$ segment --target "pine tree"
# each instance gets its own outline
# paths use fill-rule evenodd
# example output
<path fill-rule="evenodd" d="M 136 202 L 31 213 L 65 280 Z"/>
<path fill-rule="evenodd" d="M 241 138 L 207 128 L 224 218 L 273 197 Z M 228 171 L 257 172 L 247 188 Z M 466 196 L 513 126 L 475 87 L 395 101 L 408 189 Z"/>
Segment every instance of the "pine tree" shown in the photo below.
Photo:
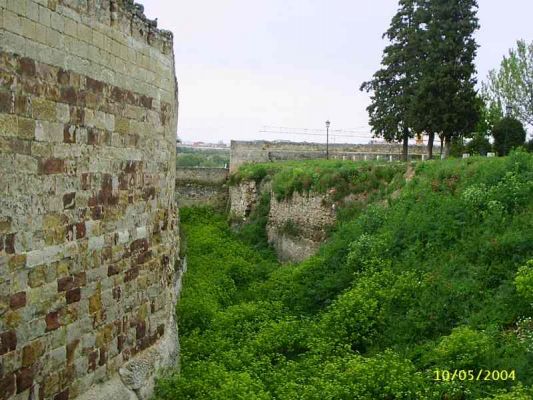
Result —
<path fill-rule="evenodd" d="M 411 128 L 409 120 L 411 102 L 413 101 L 414 87 L 417 72 L 416 67 L 418 50 L 417 45 L 416 0 L 399 0 L 399 10 L 393 18 L 390 27 L 384 35 L 391 43 L 385 48 L 382 60 L 382 68 L 375 73 L 372 80 L 362 84 L 361 89 L 371 93 L 371 105 L 367 107 L 370 119 L 369 123 L 375 136 L 382 137 L 389 142 L 402 141 L 403 145 L 402 159 L 407 160 L 409 138 L 414 136 L 414 132 Z"/>

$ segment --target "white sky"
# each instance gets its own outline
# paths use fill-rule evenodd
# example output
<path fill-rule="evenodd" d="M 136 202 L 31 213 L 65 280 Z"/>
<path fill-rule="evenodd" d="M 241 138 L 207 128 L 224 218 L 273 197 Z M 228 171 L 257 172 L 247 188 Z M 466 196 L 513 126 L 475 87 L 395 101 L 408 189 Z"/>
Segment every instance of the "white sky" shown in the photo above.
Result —
<path fill-rule="evenodd" d="M 331 121 L 331 129 L 355 130 L 364 136 L 370 137 L 366 108 L 369 103 L 368 95 L 359 91 L 359 86 L 379 68 L 382 52 L 386 44 L 382 37 L 397 9 L 398 0 L 200 0 L 186 1 L 164 0 L 141 0 L 147 17 L 158 18 L 160 28 L 173 31 L 180 106 L 179 112 L 178 135 L 183 141 L 228 142 L 232 139 L 248 140 L 263 139 L 323 141 L 323 137 L 259 133 L 264 126 L 322 129 L 327 118 Z M 480 46 L 477 57 L 478 81 L 484 80 L 489 70 L 498 67 L 502 58 L 518 39 L 533 40 L 533 0 L 478 0 L 481 27 L 476 36 Z M 367 141 L 361 139 L 337 137 L 336 142 Z"/>

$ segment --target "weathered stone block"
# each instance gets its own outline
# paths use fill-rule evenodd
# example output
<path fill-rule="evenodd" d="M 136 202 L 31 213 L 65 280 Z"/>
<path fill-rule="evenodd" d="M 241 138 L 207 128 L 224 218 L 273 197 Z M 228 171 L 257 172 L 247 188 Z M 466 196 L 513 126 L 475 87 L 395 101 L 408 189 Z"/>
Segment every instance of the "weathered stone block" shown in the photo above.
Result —
<path fill-rule="evenodd" d="M 56 103 L 56 120 L 64 124 L 68 123 L 70 120 L 70 106 L 67 104 L 60 103 Z"/>
<path fill-rule="evenodd" d="M 17 347 L 17 336 L 15 331 L 14 330 L 10 330 L 2 333 L 0 333 L 0 355 L 6 354 L 7 352 L 14 351 Z"/>
<path fill-rule="evenodd" d="M 25 346 L 22 351 L 22 367 L 31 367 L 44 353 L 44 345 L 40 340 L 36 340 Z"/>
<path fill-rule="evenodd" d="M 25 118 L 21 117 L 19 117 L 18 122 L 18 137 L 22 139 L 33 139 L 35 135 L 36 128 L 36 124 L 34 120 L 32 119 Z"/>
<path fill-rule="evenodd" d="M 100 291 L 97 291 L 96 293 L 89 297 L 89 312 L 92 314 L 99 312 L 102 308 L 102 304 L 101 295 Z"/>
<path fill-rule="evenodd" d="M 67 388 L 54 396 L 54 400 L 69 400 L 69 389 Z"/>
<path fill-rule="evenodd" d="M 12 92 L 0 92 L 0 113 L 4 113 L 6 114 L 13 113 L 14 111 L 14 96 Z"/>
<path fill-rule="evenodd" d="M 10 257 L 9 260 L 8 264 L 9 266 L 12 271 L 19 270 L 25 266 L 27 260 L 27 256 L 24 254 L 17 254 Z"/>
<path fill-rule="evenodd" d="M 78 95 L 74 87 L 69 86 L 67 87 L 62 87 L 60 90 L 60 98 L 61 102 L 66 103 L 70 105 L 77 105 L 78 101 Z"/>
<path fill-rule="evenodd" d="M 10 396 L 14 395 L 16 386 L 15 385 L 15 374 L 11 373 L 7 373 L 7 374 L 0 377 L 0 399 L 5 400 L 10 398 Z"/>
<path fill-rule="evenodd" d="M 46 332 L 47 332 L 58 329 L 61 325 L 61 324 L 59 320 L 59 313 L 58 311 L 54 311 L 47 314 L 45 319 L 46 323 Z"/>
<path fill-rule="evenodd" d="M 15 252 L 15 238 L 16 234 L 12 233 L 5 236 L 4 241 L 4 249 L 7 254 L 14 254 Z"/>
<path fill-rule="evenodd" d="M 31 115 L 32 105 L 30 96 L 23 95 L 21 94 L 17 94 L 14 99 L 14 111 L 16 115 L 27 117 L 31 117 Z"/>
<path fill-rule="evenodd" d="M 13 115 L 4 114 L 0 114 L 0 136 L 17 136 L 19 129 L 18 124 L 18 120 L 17 116 Z"/>
<path fill-rule="evenodd" d="M 131 120 L 124 118 L 119 118 L 116 122 L 115 126 L 115 130 L 119 133 L 123 134 L 127 134 L 130 133 L 130 126 L 129 121 Z"/>
<path fill-rule="evenodd" d="M 21 393 L 28 389 L 32 387 L 34 380 L 34 372 L 32 368 L 22 368 L 16 372 L 16 379 L 17 393 Z"/>
<path fill-rule="evenodd" d="M 36 119 L 50 121 L 56 121 L 56 103 L 50 101 L 43 98 L 37 98 L 33 100 L 32 104 L 33 110 L 33 117 Z"/>
<path fill-rule="evenodd" d="M 45 121 L 37 121 L 35 127 L 35 139 L 39 141 L 45 141 L 50 142 L 59 143 L 63 142 L 64 138 L 64 125 L 60 123 L 49 122 Z"/>
<path fill-rule="evenodd" d="M 26 304 L 26 292 L 20 292 L 11 296 L 10 301 L 10 305 L 11 309 L 15 310 L 24 307 Z"/>
<path fill-rule="evenodd" d="M 76 288 L 66 292 L 66 298 L 67 304 L 78 302 L 81 300 L 81 290 L 80 288 Z"/>
<path fill-rule="evenodd" d="M 44 285 L 47 281 L 47 272 L 48 268 L 47 267 L 43 265 L 44 266 L 39 266 L 31 270 L 28 275 L 28 283 L 31 288 L 35 288 Z"/>
<path fill-rule="evenodd" d="M 44 380 L 43 384 L 43 388 L 41 389 L 44 396 L 48 398 L 54 395 L 59 389 L 60 381 L 60 377 L 59 373 L 53 373 L 48 375 L 46 380 Z"/>
<path fill-rule="evenodd" d="M 39 163 L 39 173 L 48 175 L 49 174 L 56 174 L 63 173 L 65 170 L 65 164 L 64 160 L 60 159 L 56 159 L 50 158 L 52 159 L 41 160 Z"/>

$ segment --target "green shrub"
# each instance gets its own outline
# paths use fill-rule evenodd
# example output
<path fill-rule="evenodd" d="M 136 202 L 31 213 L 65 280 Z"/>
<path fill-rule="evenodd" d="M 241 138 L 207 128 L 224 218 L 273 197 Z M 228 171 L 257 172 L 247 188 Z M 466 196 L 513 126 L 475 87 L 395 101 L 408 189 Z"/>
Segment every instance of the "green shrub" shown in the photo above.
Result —
<path fill-rule="evenodd" d="M 466 145 L 465 149 L 467 153 L 475 155 L 479 155 L 486 156 L 489 151 L 490 153 L 492 149 L 492 145 L 488 139 L 484 134 L 477 133 L 473 137 Z"/>
<path fill-rule="evenodd" d="M 515 283 L 518 293 L 525 299 L 530 302 L 533 302 L 533 259 L 531 259 L 523 266 L 518 269 L 515 279 Z"/>
<path fill-rule="evenodd" d="M 450 335 L 441 337 L 442 338 L 433 353 L 439 367 L 450 370 L 457 369 L 473 370 L 482 368 L 485 366 L 483 361 L 489 351 L 493 351 L 493 343 L 490 337 L 482 332 L 476 331 L 466 326 L 462 326 L 453 329 Z"/>
<path fill-rule="evenodd" d="M 526 136 L 526 132 L 521 122 L 511 117 L 505 117 L 495 124 L 492 130 L 492 134 L 494 138 L 494 147 L 500 156 L 509 154 L 511 149 L 521 146 L 525 143 Z"/>
<path fill-rule="evenodd" d="M 531 400 L 533 397 L 533 392 L 530 388 L 526 388 L 521 385 L 518 385 L 511 390 L 512 391 L 502 390 L 493 396 L 489 397 L 485 397 L 481 400 Z"/>

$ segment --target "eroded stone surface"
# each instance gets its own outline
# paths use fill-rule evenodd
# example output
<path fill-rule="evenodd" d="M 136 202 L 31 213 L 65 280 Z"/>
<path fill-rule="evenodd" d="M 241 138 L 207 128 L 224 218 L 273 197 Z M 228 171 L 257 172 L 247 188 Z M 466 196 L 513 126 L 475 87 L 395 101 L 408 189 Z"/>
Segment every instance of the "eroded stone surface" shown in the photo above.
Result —
<path fill-rule="evenodd" d="M 230 212 L 233 219 L 239 223 L 246 223 L 250 214 L 255 210 L 263 193 L 269 192 L 271 199 L 267 227 L 267 234 L 269 242 L 275 249 L 280 261 L 285 262 L 296 262 L 304 260 L 314 254 L 326 238 L 327 229 L 335 223 L 336 217 L 335 206 L 330 200 L 328 194 L 309 193 L 302 195 L 296 192 L 289 199 L 277 200 L 269 183 L 263 184 L 258 187 L 255 181 L 244 181 L 230 188 Z"/>
<path fill-rule="evenodd" d="M 255 181 L 244 181 L 237 185 L 230 186 L 229 192 L 230 200 L 230 213 L 233 218 L 240 220 L 244 222 L 256 206 L 259 200 L 260 191 Z"/>
<path fill-rule="evenodd" d="M 267 234 L 269 242 L 274 246 L 280 261 L 298 262 L 310 257 L 315 253 L 326 238 L 326 230 L 336 222 L 335 207 L 328 200 L 327 195 L 312 193 L 302 195 L 296 192 L 290 198 L 279 201 L 273 195 L 271 199 L 270 208 L 267 226 Z"/>

